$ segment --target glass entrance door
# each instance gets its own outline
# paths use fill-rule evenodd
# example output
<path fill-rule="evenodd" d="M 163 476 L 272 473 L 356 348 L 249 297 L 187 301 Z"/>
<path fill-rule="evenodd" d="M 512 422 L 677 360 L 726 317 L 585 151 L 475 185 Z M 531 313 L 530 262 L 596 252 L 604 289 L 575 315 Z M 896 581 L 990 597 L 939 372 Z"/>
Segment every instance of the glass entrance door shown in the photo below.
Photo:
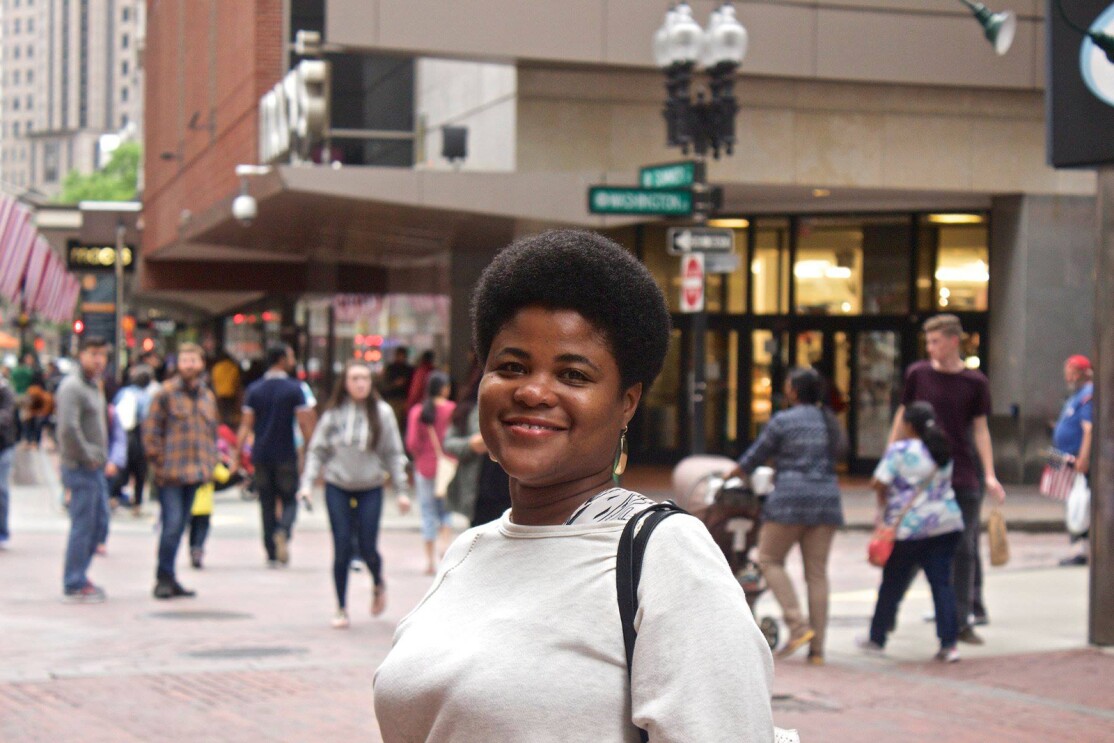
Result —
<path fill-rule="evenodd" d="M 856 332 L 854 374 L 855 378 L 854 413 L 854 436 L 852 441 L 853 469 L 862 470 L 881 457 L 885 450 L 891 428 L 893 415 L 900 402 L 899 397 L 902 381 L 901 333 L 881 329 Z"/>

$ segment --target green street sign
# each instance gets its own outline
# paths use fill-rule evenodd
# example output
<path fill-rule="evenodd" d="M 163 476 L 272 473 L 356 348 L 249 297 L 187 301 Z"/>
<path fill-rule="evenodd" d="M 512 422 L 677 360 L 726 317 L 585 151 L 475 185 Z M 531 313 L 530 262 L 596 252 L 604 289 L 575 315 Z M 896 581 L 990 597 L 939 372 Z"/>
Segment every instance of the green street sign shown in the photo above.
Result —
<path fill-rule="evenodd" d="M 691 214 L 693 210 L 692 192 L 686 189 L 657 189 L 651 190 L 629 187 L 591 186 L 588 193 L 589 211 L 594 214 L 652 215 L 683 216 Z"/>
<path fill-rule="evenodd" d="M 673 163 L 647 166 L 640 169 L 640 185 L 644 188 L 652 189 L 675 188 L 689 188 L 698 180 L 703 181 L 703 164 L 692 161 L 684 161 Z"/>

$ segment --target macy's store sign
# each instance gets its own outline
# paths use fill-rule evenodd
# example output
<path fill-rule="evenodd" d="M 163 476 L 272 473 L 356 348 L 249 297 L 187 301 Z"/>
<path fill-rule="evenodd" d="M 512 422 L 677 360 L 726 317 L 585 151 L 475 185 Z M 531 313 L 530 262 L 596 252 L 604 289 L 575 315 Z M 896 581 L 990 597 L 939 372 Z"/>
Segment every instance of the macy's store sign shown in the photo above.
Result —
<path fill-rule="evenodd" d="M 309 159 L 313 145 L 321 141 L 327 133 L 329 114 L 328 106 L 330 73 L 328 63 L 321 60 L 303 60 L 269 91 L 261 97 L 259 104 L 260 126 L 259 153 L 261 163 L 271 163 L 285 159 Z"/>

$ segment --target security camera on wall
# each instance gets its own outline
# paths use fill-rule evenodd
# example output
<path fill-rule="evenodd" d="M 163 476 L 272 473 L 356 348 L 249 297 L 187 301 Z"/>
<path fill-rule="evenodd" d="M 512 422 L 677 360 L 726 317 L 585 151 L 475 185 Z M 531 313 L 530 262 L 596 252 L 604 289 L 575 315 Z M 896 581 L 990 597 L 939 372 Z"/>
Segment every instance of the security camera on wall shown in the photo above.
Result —
<path fill-rule="evenodd" d="M 249 194 L 241 193 L 232 201 L 232 213 L 235 219 L 242 225 L 246 227 L 250 226 L 258 214 L 258 207 L 256 199 Z"/>

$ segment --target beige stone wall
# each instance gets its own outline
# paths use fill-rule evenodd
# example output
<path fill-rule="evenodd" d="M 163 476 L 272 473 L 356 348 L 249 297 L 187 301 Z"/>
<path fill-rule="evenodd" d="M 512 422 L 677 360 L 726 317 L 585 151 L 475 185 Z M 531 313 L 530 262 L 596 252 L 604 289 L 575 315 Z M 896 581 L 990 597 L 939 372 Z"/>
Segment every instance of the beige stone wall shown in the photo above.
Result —
<path fill-rule="evenodd" d="M 1043 97 L 1041 92 L 776 79 L 743 76 L 735 87 L 741 110 L 736 122 L 738 141 L 735 155 L 710 164 L 709 177 L 716 182 L 804 187 L 931 190 L 984 194 L 1011 193 L 1094 194 L 1094 174 L 1083 171 L 1056 171 L 1045 164 Z M 519 73 L 517 164 L 519 171 L 629 171 L 633 184 L 638 166 L 678 159 L 681 152 L 665 147 L 665 128 L 661 113 L 664 91 L 659 73 L 578 71 L 543 67 L 521 67 Z"/>
<path fill-rule="evenodd" d="M 422 131 L 422 152 L 417 153 L 418 167 L 426 169 L 447 170 L 454 167 L 441 157 L 442 145 L 441 127 L 446 125 L 465 126 L 468 130 L 468 156 L 459 166 L 459 170 L 496 171 L 513 171 L 515 167 L 516 88 L 517 72 L 513 65 L 424 58 L 416 61 L 416 108 Z"/>

